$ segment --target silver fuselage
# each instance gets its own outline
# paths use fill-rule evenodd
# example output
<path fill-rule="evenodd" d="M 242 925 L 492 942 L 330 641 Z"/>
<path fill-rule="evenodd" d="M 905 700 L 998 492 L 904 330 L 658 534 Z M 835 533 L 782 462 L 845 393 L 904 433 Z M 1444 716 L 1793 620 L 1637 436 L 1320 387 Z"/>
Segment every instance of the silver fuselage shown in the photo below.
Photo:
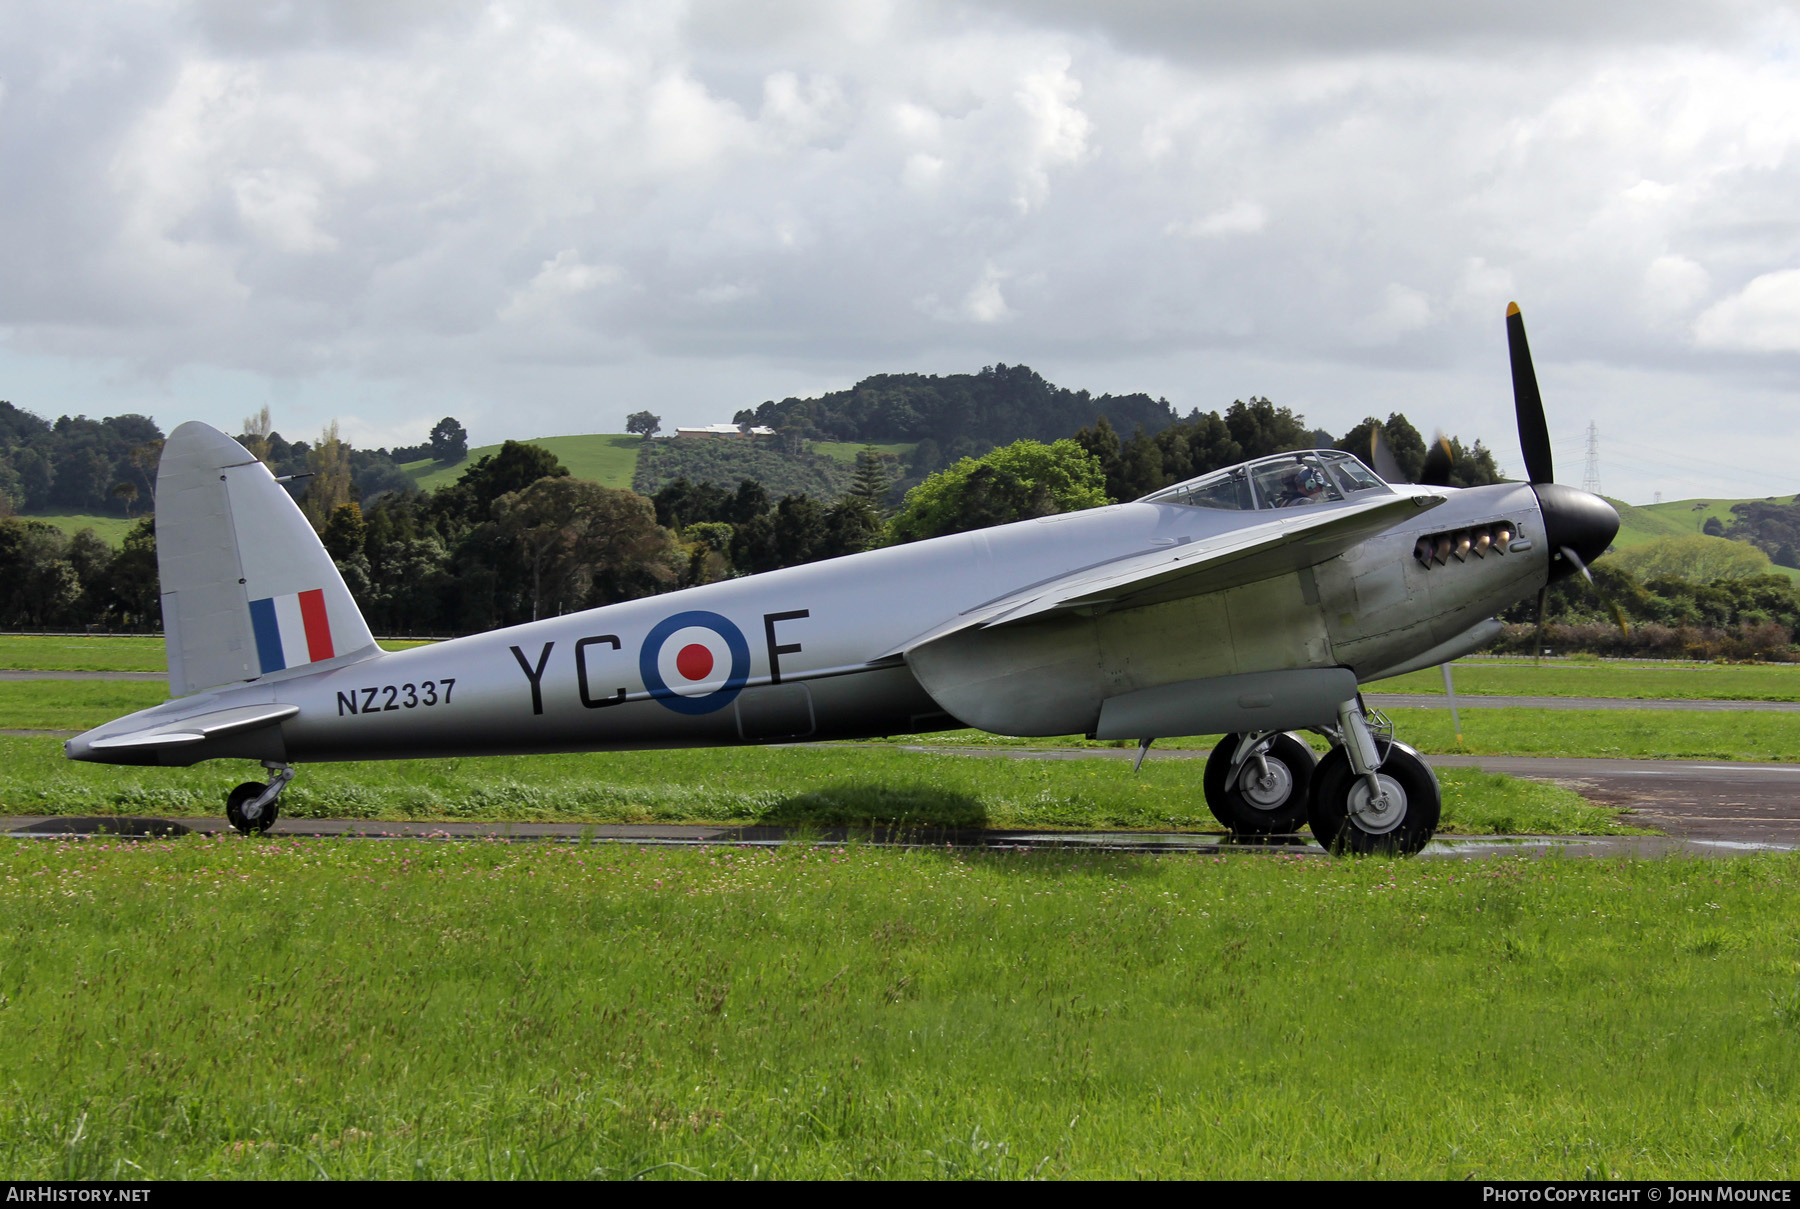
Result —
<path fill-rule="evenodd" d="M 1216 537 L 1266 517 L 1161 503 L 1131 503 L 1033 520 L 734 579 L 403 651 L 327 661 L 174 700 L 91 731 L 68 744 L 71 758 L 181 764 L 223 755 L 295 762 L 715 745 L 872 737 L 970 725 L 1015 735 L 1089 732 L 1105 698 L 1173 682 L 1278 669 L 1342 666 L 1369 680 L 1455 638 L 1546 583 L 1548 551 L 1533 490 L 1522 483 L 1457 490 L 1398 487 L 1398 492 L 1444 496 L 1444 503 L 1314 566 L 1139 607 L 1024 623 L 989 641 L 978 631 L 909 651 L 913 644 L 988 602 L 1083 569 Z M 89 747 L 97 738 L 230 708 L 271 702 L 299 710 L 277 727 L 142 758 L 124 759 Z M 1429 566 L 1412 556 L 1420 536 L 1498 520 L 1517 527 L 1513 549 Z M 671 685 L 672 647 L 697 633 L 715 671 L 698 692 Z M 1058 657 L 1035 659 L 1034 645 Z"/>

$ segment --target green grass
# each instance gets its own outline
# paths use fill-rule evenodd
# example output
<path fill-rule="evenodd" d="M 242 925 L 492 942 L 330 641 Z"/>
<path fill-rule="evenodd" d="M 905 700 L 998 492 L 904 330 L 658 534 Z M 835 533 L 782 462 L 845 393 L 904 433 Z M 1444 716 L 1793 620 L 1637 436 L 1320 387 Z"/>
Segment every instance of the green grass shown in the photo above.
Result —
<path fill-rule="evenodd" d="M 0 1159 L 10 1179 L 1099 1177 L 1791 1180 L 1800 1150 L 1800 933 L 1792 915 L 1800 858 L 1771 855 L 1728 862 L 1416 861 L 978 854 L 882 849 L 657 851 L 536 845 L 231 840 L 22 842 L 0 849 Z"/>
<path fill-rule="evenodd" d="M 0 668 L 11 670 L 61 670 L 166 671 L 165 647 L 161 636 L 70 637 L 45 635 L 0 635 Z"/>
<path fill-rule="evenodd" d="M 1124 761 L 1022 761 L 874 748 L 820 747 L 577 754 L 307 765 L 282 798 L 282 814 L 295 818 L 518 821 L 763 823 L 808 826 L 879 824 L 1007 829 L 1219 829 L 1203 800 L 1200 761 L 1150 762 L 1136 775 Z M 0 736 L 0 814 L 17 816 L 143 814 L 167 817 L 218 817 L 229 788 L 262 772 L 247 761 L 210 762 L 188 769 L 117 767 L 69 762 L 55 740 Z M 1603 834 L 1628 832 L 1616 811 L 1588 803 L 1568 789 L 1469 770 L 1443 770 L 1445 833 Z"/>
<path fill-rule="evenodd" d="M 0 681 L 0 729 L 85 730 L 119 716 L 152 706 L 168 699 L 167 685 L 152 681 Z"/>
<path fill-rule="evenodd" d="M 532 438 L 522 442 L 544 448 L 555 454 L 573 476 L 598 482 L 608 487 L 630 489 L 642 441 L 642 437 L 620 434 L 586 434 L 571 436 Z M 402 466 L 420 489 L 428 492 L 455 482 L 474 461 L 498 452 L 501 446 L 497 444 L 471 449 L 467 460 L 446 466 L 428 459 Z"/>
<path fill-rule="evenodd" d="M 854 464 L 858 455 L 867 444 L 862 442 L 835 442 L 816 441 L 808 443 L 811 451 L 848 464 Z M 904 459 L 916 446 L 917 442 L 899 442 L 895 443 L 875 443 L 874 447 L 878 453 Z"/>
<path fill-rule="evenodd" d="M 21 519 L 46 522 L 56 526 L 71 536 L 83 529 L 93 529 L 97 535 L 115 549 L 121 547 L 125 537 L 142 517 L 127 518 L 107 514 L 54 513 L 21 514 Z"/>
<path fill-rule="evenodd" d="M 108 636 L 104 637 L 32 635 L 0 635 L 0 670 L 90 670 L 163 672 L 167 669 L 164 642 L 161 636 Z M 381 642 L 384 650 L 395 651 L 428 644 L 416 639 Z"/>
<path fill-rule="evenodd" d="M 1452 668 L 1458 696 L 1501 695 L 1565 697 L 1571 696 L 1649 699 L 1699 699 L 1800 701 L 1800 664 L 1715 664 L 1648 661 L 1634 663 L 1555 661 L 1544 663 L 1480 661 L 1457 662 Z M 1442 672 L 1434 668 L 1368 684 L 1365 688 L 1374 693 L 1443 693 Z"/>
<path fill-rule="evenodd" d="M 1464 743 L 1457 744 L 1449 710 L 1399 709 L 1386 711 L 1396 724 L 1398 736 L 1423 752 L 1534 756 L 1791 762 L 1800 760 L 1800 719 L 1791 714 L 1746 711 L 1560 710 L 1503 709 L 1461 710 Z"/>

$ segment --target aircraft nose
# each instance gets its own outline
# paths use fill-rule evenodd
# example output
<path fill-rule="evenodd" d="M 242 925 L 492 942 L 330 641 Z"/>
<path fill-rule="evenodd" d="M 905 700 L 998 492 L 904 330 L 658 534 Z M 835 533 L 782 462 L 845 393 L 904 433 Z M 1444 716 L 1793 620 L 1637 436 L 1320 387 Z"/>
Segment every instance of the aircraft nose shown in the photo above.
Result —
<path fill-rule="evenodd" d="M 1575 573 L 1576 568 L 1558 554 L 1565 547 L 1572 549 L 1584 565 L 1590 563 L 1604 553 L 1618 532 L 1621 520 L 1615 509 L 1601 497 L 1585 491 L 1553 483 L 1533 484 L 1539 501 L 1547 541 L 1551 548 L 1550 577 L 1556 579 Z"/>

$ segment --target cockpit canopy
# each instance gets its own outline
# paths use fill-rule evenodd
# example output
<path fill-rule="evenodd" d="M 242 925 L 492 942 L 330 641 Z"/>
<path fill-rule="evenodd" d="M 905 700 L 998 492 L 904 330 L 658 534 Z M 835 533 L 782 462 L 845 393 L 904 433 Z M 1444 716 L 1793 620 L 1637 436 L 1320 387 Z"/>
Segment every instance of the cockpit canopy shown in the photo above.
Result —
<path fill-rule="evenodd" d="M 1377 493 L 1393 494 L 1392 489 L 1352 455 L 1336 450 L 1314 450 L 1279 454 L 1230 467 L 1159 490 L 1138 501 L 1240 511 L 1289 507 L 1336 501 Z"/>

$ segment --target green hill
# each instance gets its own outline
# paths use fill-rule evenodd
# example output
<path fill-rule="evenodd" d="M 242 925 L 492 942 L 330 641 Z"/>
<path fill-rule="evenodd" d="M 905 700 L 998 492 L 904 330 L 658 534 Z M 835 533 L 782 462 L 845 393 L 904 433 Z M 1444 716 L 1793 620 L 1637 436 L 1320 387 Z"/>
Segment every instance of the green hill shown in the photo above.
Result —
<path fill-rule="evenodd" d="M 534 438 L 524 441 L 552 452 L 574 476 L 615 488 L 630 488 L 637 465 L 638 455 L 644 443 L 642 437 L 620 434 L 589 434 L 572 436 Z M 471 449 L 468 459 L 446 466 L 431 460 L 409 463 L 402 467 L 421 490 L 430 491 L 455 482 L 474 460 L 499 452 L 500 444 Z"/>
<path fill-rule="evenodd" d="M 1625 549 L 1660 537 L 1688 536 L 1702 532 L 1706 519 L 1717 518 L 1722 525 L 1728 525 L 1734 520 L 1729 508 L 1740 500 L 1683 500 L 1643 506 L 1636 506 L 1609 499 L 1621 516 L 1621 527 L 1613 545 Z"/>
<path fill-rule="evenodd" d="M 1701 533 L 1708 518 L 1717 518 L 1723 526 L 1729 526 L 1734 519 L 1731 505 L 1751 501 L 1702 499 L 1674 501 L 1642 506 L 1635 506 L 1608 498 L 1620 514 L 1621 526 L 1614 543 L 1615 549 L 1627 549 L 1659 538 L 1690 536 Z M 1772 570 L 1800 583 L 1800 570 L 1775 565 Z"/>

